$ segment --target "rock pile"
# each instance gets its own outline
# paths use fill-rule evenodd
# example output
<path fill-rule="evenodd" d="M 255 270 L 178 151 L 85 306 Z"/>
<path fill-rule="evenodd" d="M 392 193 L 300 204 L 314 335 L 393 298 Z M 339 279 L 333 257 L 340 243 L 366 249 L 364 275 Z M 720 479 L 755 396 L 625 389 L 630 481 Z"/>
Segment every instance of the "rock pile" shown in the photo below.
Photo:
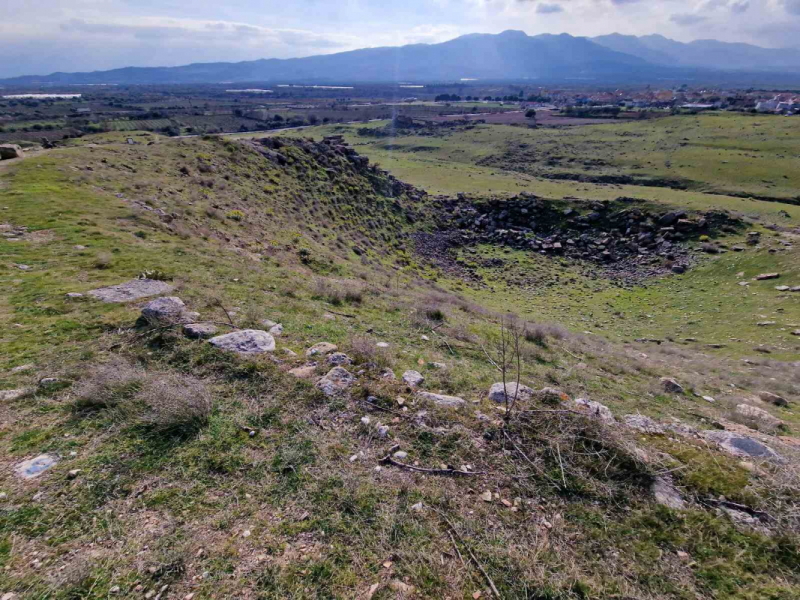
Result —
<path fill-rule="evenodd" d="M 644 206 L 637 205 L 635 200 L 622 198 L 613 203 L 609 201 L 598 202 L 574 201 L 568 207 L 562 202 L 545 200 L 526 193 L 510 199 L 493 199 L 486 201 L 472 201 L 460 194 L 459 199 L 441 198 L 438 222 L 441 233 L 458 228 L 460 245 L 488 243 L 533 251 L 547 255 L 559 255 L 593 262 L 620 271 L 635 269 L 651 275 L 670 271 L 682 274 L 692 263 L 692 256 L 686 243 L 724 228 L 730 230 L 740 226 L 740 222 L 725 212 L 713 211 L 691 215 L 685 211 L 658 213 Z"/>

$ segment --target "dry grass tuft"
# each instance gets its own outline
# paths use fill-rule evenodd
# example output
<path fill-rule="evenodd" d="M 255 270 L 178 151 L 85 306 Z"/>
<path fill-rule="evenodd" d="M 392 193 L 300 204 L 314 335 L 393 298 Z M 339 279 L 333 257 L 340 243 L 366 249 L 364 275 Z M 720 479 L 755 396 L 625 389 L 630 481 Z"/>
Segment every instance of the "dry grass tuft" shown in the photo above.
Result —
<path fill-rule="evenodd" d="M 190 376 L 173 374 L 150 375 L 149 381 L 137 395 L 137 399 L 146 406 L 146 411 L 139 417 L 142 423 L 158 431 L 168 431 L 186 433 L 198 430 L 207 424 L 213 409 L 212 396 L 206 384 L 201 380 Z"/>
<path fill-rule="evenodd" d="M 96 366 L 88 376 L 77 383 L 74 389 L 76 410 L 85 411 L 116 407 L 121 403 L 134 397 L 142 388 L 146 380 L 147 376 L 144 370 L 134 367 L 120 361 Z"/>

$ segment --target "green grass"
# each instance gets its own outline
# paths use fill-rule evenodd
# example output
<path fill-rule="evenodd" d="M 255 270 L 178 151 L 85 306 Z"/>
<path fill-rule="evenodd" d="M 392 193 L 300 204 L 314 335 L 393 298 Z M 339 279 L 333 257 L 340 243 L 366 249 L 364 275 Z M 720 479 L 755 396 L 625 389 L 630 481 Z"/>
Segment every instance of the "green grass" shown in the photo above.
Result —
<path fill-rule="evenodd" d="M 410 200 L 383 196 L 367 179 L 344 170 L 335 177 L 298 149 L 284 149 L 295 163 L 282 169 L 241 146 L 220 140 L 162 140 L 154 146 L 128 146 L 120 133 L 97 135 L 98 147 L 75 146 L 21 162 L 0 175 L 0 222 L 28 226 L 40 239 L 0 242 L 0 388 L 35 387 L 37 376 L 56 375 L 63 385 L 2 406 L 10 426 L 0 430 L 1 490 L 7 493 L 0 515 L 0 587 L 24 597 L 58 599 L 108 597 L 113 586 L 132 596 L 169 585 L 169 594 L 226 597 L 247 593 L 260 598 L 353 598 L 380 584 L 375 598 L 395 597 L 390 582 L 412 584 L 420 597 L 470 597 L 488 584 L 467 556 L 472 550 L 506 598 L 788 598 L 800 592 L 796 541 L 736 529 L 727 521 L 699 507 L 681 515 L 655 506 L 642 485 L 649 468 L 632 462 L 630 448 L 577 417 L 547 413 L 528 427 L 513 425 L 541 472 L 507 446 L 486 391 L 500 377 L 483 350 L 496 357 L 498 313 L 512 310 L 534 321 L 558 321 L 594 335 L 523 341 L 522 380 L 534 387 L 557 386 L 573 397 L 588 396 L 608 404 L 617 415 L 635 411 L 663 418 L 673 415 L 694 424 L 725 409 L 652 389 L 674 367 L 688 379 L 694 370 L 665 351 L 647 362 L 624 342 L 637 335 L 744 339 L 725 350 L 733 359 L 703 363 L 703 382 L 715 396 L 731 381 L 751 393 L 775 371 L 745 386 L 739 358 L 753 342 L 777 344 L 755 321 L 757 312 L 788 321 L 797 317 L 796 302 L 773 293 L 774 282 L 755 283 L 746 291 L 735 283 L 736 271 L 782 270 L 785 281 L 798 277 L 794 252 L 727 254 L 709 258 L 689 274 L 651 282 L 646 288 L 622 289 L 590 277 L 577 265 L 486 246 L 462 259 L 503 258 L 508 268 L 479 268 L 486 287 L 471 287 L 418 260 L 406 235 L 428 223 L 409 224 L 402 209 Z M 117 283 L 154 269 L 173 277 L 177 295 L 206 318 L 225 321 L 218 299 L 239 325 L 259 327 L 265 317 L 285 326 L 275 358 L 238 359 L 171 331 L 132 330 L 141 303 L 120 306 L 64 299 L 64 293 Z M 156 430 L 137 419 L 132 394 L 121 394 L 121 406 L 82 412 L 75 404 L 76 383 L 95 377 L 96 365 L 118 359 L 153 373 L 174 373 L 202 380 L 213 396 L 215 410 L 199 429 Z M 716 495 L 767 507 L 779 497 L 790 508 L 794 492 L 772 488 L 770 473 L 751 473 L 732 459 L 677 443 L 627 436 L 624 442 L 672 455 L 668 467 L 690 465 L 675 474 L 688 495 Z M 366 370 L 350 398 L 329 399 L 284 371 L 305 362 L 303 351 L 322 339 L 336 343 Z M 423 371 L 426 390 L 461 395 L 468 405 L 458 413 L 420 403 L 404 386 L 379 378 L 367 363 Z M 377 463 L 396 442 L 422 467 L 470 464 L 489 475 L 455 479 L 420 475 Z M 60 455 L 60 463 L 39 479 L 23 484 L 13 474 L 14 464 L 45 451 Z M 518 511 L 479 499 L 484 489 L 520 502 Z M 463 537 L 459 561 L 444 515 Z M 371 411 L 356 399 L 369 396 L 391 412 Z M 11 374 L 11 367 L 32 362 L 35 371 Z M 389 438 L 377 438 L 374 426 L 388 424 Z M 693 564 L 676 560 L 677 549 L 691 553 Z M 779 412 L 794 428 L 794 408 Z M 526 290 L 519 281 L 533 275 L 537 282 Z M 224 218 L 231 210 L 243 213 L 240 220 Z M 285 347 L 302 355 L 295 359 L 281 353 Z M 422 426 L 411 417 L 426 410 Z M 32 551 L 45 566 L 34 569 Z M 773 357 L 793 356 L 791 347 Z"/>

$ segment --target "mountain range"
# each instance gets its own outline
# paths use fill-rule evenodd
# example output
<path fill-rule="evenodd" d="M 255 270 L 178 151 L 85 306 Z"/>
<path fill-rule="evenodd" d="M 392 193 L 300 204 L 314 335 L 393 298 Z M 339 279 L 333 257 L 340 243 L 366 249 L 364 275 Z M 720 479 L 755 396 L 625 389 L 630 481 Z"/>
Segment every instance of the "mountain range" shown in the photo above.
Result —
<path fill-rule="evenodd" d="M 55 73 L 44 76 L 24 76 L 0 81 L 3 85 L 78 84 L 186 84 L 264 82 L 273 83 L 374 82 L 488 80 L 529 80 L 598 83 L 628 83 L 667 80 L 695 80 L 709 82 L 800 80 L 800 49 L 768 49 L 750 45 L 706 40 L 682 43 L 657 35 L 636 37 L 615 34 L 591 38 L 546 34 L 530 36 L 523 32 L 510 30 L 499 34 L 468 34 L 443 43 L 371 48 L 333 54 L 290 59 L 265 59 L 233 63 L 200 63 L 174 67 L 129 67 L 105 71 L 77 73 Z"/>

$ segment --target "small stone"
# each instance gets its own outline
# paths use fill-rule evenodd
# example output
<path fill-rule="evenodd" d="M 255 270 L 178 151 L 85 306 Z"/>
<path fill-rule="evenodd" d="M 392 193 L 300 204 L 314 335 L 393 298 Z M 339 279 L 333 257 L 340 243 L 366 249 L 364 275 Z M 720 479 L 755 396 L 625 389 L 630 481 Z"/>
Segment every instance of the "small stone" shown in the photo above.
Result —
<path fill-rule="evenodd" d="M 690 556 L 687 552 L 678 550 L 676 554 L 678 558 L 685 562 L 687 562 L 691 560 Z"/>
<path fill-rule="evenodd" d="M 481 500 L 485 502 L 492 502 L 493 498 L 492 492 L 488 490 L 485 490 L 480 496 Z"/>
<path fill-rule="evenodd" d="M 416 387 L 424 383 L 424 377 L 418 372 L 413 370 L 409 370 L 404 372 L 402 376 L 402 380 L 410 387 Z"/>
<path fill-rule="evenodd" d="M 74 292 L 70 292 L 64 296 L 68 299 L 79 299 L 84 297 L 84 295 L 80 293 Z"/>
<path fill-rule="evenodd" d="M 410 507 L 413 511 L 417 512 L 421 512 L 424 508 L 424 506 L 422 502 L 418 502 Z"/>
<path fill-rule="evenodd" d="M 430 341 L 430 338 L 426 335 L 422 335 L 421 338 L 422 341 Z"/>
<path fill-rule="evenodd" d="M 361 423 L 366 426 L 370 424 L 370 418 L 367 416 L 363 416 L 360 420 Z"/>
<path fill-rule="evenodd" d="M 623 420 L 628 427 L 647 434 L 664 434 L 664 427 L 650 418 L 643 415 L 635 414 L 624 415 Z"/>
<path fill-rule="evenodd" d="M 400 450 L 402 451 L 398 451 L 393 454 L 393 458 L 397 459 L 398 460 L 403 460 L 407 458 L 408 457 L 408 453 L 404 451 Z"/>
<path fill-rule="evenodd" d="M 669 393 L 678 394 L 684 394 L 684 389 L 675 379 L 663 377 L 660 381 L 664 390 Z"/>
<path fill-rule="evenodd" d="M 74 479 L 78 477 L 82 471 L 81 469 L 73 469 L 68 472 L 68 479 Z"/>
<path fill-rule="evenodd" d="M 40 388 L 49 388 L 54 386 L 59 383 L 59 379 L 55 377 L 46 377 L 39 380 L 38 384 Z"/>
<path fill-rule="evenodd" d="M 116 586 L 116 585 L 109 589 L 109 593 L 113 594 L 117 594 L 120 593 L 120 586 Z"/>
<path fill-rule="evenodd" d="M 353 360 L 349 356 L 340 352 L 336 352 L 329 355 L 326 359 L 326 363 L 330 365 L 338 366 L 353 365 Z"/>
<path fill-rule="evenodd" d="M 574 400 L 574 404 L 581 410 L 588 413 L 590 416 L 610 425 L 615 423 L 615 419 L 610 409 L 604 405 L 600 403 L 586 399 L 579 398 L 579 399 Z"/>
<path fill-rule="evenodd" d="M 141 312 L 142 317 L 150 321 L 165 322 L 176 322 L 181 320 L 186 311 L 186 307 L 183 301 L 177 297 L 161 297 L 148 302 L 144 307 Z"/>
<path fill-rule="evenodd" d="M 330 370 L 328 374 L 323 377 L 315 386 L 327 396 L 332 397 L 338 395 L 344 392 L 355 383 L 355 377 L 343 368 L 337 366 Z"/>
<path fill-rule="evenodd" d="M 269 328 L 269 333 L 274 336 L 279 336 L 283 334 L 284 330 L 284 328 L 282 324 L 275 324 Z"/>
<path fill-rule="evenodd" d="M 54 466 L 58 461 L 58 456 L 47 454 L 43 454 L 32 459 L 26 460 L 16 466 L 15 470 L 17 475 L 25 479 L 32 479 L 37 477 Z"/>
<path fill-rule="evenodd" d="M 789 402 L 784 398 L 776 394 L 766 391 L 762 391 L 758 393 L 758 397 L 763 401 L 768 402 L 777 406 L 781 407 L 785 407 L 789 405 Z"/>
<path fill-rule="evenodd" d="M 777 323 L 774 321 L 763 321 L 757 323 L 757 326 L 762 327 L 774 326 Z"/>
<path fill-rule="evenodd" d="M 432 362 L 431 364 L 430 362 L 430 367 L 439 370 L 445 370 L 447 369 L 447 365 L 443 363 L 436 362 Z"/>
<path fill-rule="evenodd" d="M 740 416 L 746 419 L 751 419 L 755 421 L 760 425 L 770 429 L 775 429 L 784 425 L 783 421 L 775 417 L 765 410 L 745 404 L 740 404 L 736 406 L 735 413 Z"/>
<path fill-rule="evenodd" d="M 30 392 L 25 389 L 13 389 L 11 390 L 0 390 L 0 401 L 14 401 L 22 398 Z"/>
<path fill-rule="evenodd" d="M 378 437 L 382 438 L 386 438 L 388 436 L 389 432 L 389 427 L 385 425 L 379 425 L 377 428 L 377 433 Z"/>
<path fill-rule="evenodd" d="M 707 396 L 702 396 L 702 399 L 710 403 L 714 403 L 715 401 L 715 399 L 713 397 L 709 396 L 705 395 Z"/>
<path fill-rule="evenodd" d="M 431 401 L 440 406 L 454 408 L 458 408 L 466 404 L 466 402 L 463 398 L 425 392 L 420 392 L 416 395 L 420 398 Z"/>
<path fill-rule="evenodd" d="M 504 385 L 501 381 L 492 385 L 488 393 L 488 398 L 493 401 L 500 403 L 504 403 L 507 401 L 512 402 L 515 400 L 525 401 L 530 399 L 533 394 L 533 390 L 529 387 L 521 384 L 513 383 L 507 383 Z"/>
<path fill-rule="evenodd" d="M 386 342 L 378 342 L 376 345 L 377 348 L 385 349 L 390 347 L 390 344 Z"/>
<path fill-rule="evenodd" d="M 783 459 L 772 449 L 754 438 L 726 431 L 714 430 L 701 432 L 704 438 L 715 443 L 722 449 L 734 456 L 745 458 L 751 457 L 756 458 L 769 459 L 779 462 Z"/>
<path fill-rule="evenodd" d="M 338 347 L 334 344 L 327 342 L 321 342 L 316 344 L 307 350 L 306 355 L 310 357 L 321 355 L 323 356 L 337 351 Z"/>
<path fill-rule="evenodd" d="M 780 292 L 785 292 L 790 290 L 791 289 L 790 286 L 783 285 L 781 286 L 776 286 L 775 289 Z"/>
<path fill-rule="evenodd" d="M 657 502 L 662 505 L 674 509 L 679 510 L 685 508 L 685 502 L 671 480 L 664 477 L 657 477 L 651 486 L 651 490 Z"/>
<path fill-rule="evenodd" d="M 194 339 L 207 339 L 214 336 L 218 333 L 218 329 L 214 324 L 195 323 L 190 324 L 183 325 L 183 333 L 188 337 Z"/>
<path fill-rule="evenodd" d="M 765 280 L 769 280 L 776 279 L 780 277 L 780 273 L 765 273 L 759 275 L 755 277 L 755 280 L 761 281 Z"/>
<path fill-rule="evenodd" d="M 299 367 L 294 368 L 288 371 L 289 374 L 300 379 L 307 379 L 311 378 L 315 375 L 317 366 L 318 366 L 316 362 L 311 362 Z"/>

